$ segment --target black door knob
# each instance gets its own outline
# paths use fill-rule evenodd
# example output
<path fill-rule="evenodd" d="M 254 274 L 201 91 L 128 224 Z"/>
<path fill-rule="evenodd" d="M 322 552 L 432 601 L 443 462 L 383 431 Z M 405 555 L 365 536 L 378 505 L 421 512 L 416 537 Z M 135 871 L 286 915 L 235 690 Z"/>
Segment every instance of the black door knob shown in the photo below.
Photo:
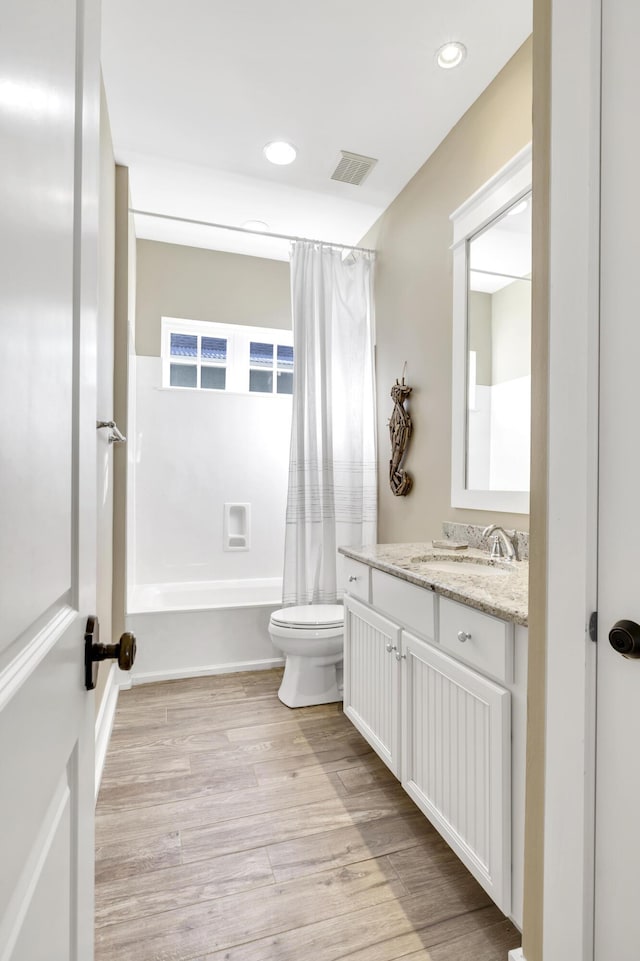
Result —
<path fill-rule="evenodd" d="M 619 653 L 628 658 L 636 659 L 640 657 L 640 625 L 633 621 L 629 620 L 620 620 L 614 624 L 609 633 L 609 640 L 612 647 Z"/>
<path fill-rule="evenodd" d="M 117 644 L 105 645 L 99 642 L 99 627 L 98 618 L 94 616 L 89 616 L 85 633 L 85 686 L 88 691 L 95 688 L 97 677 L 97 666 L 100 661 L 112 658 L 117 659 L 121 670 L 130 670 L 135 662 L 136 650 L 136 639 L 134 633 L 126 632 L 122 634 L 120 640 Z"/>

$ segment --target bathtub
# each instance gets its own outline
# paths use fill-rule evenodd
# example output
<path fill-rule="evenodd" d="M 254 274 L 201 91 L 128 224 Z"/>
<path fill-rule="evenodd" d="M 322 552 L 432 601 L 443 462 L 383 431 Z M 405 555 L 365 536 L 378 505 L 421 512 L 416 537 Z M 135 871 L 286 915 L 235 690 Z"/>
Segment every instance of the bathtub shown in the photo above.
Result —
<path fill-rule="evenodd" d="M 283 583 L 279 577 L 261 579 L 136 585 L 129 592 L 126 628 L 137 636 L 137 653 L 135 665 L 129 675 L 123 675 L 123 686 L 184 677 L 270 668 L 281 665 L 283 660 L 272 644 L 268 632 L 269 615 L 281 605 Z"/>

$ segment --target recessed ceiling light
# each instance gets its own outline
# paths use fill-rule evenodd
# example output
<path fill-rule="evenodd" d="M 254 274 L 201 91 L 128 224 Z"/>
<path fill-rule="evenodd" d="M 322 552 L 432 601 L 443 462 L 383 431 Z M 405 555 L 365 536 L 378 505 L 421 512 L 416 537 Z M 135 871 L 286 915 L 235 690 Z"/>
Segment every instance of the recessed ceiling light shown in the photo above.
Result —
<path fill-rule="evenodd" d="M 274 141 L 265 145 L 263 151 L 267 159 L 271 162 L 278 165 L 286 165 L 291 163 L 295 160 L 297 153 L 296 149 L 292 144 L 282 141 Z"/>
<path fill-rule="evenodd" d="M 526 210 L 528 206 L 528 200 L 524 199 L 513 207 L 507 211 L 507 216 L 513 216 L 519 214 Z"/>
<path fill-rule="evenodd" d="M 248 220 L 242 224 L 243 229 L 259 232 L 264 232 L 268 230 L 268 224 L 262 221 L 256 220 Z"/>
<path fill-rule="evenodd" d="M 463 61 L 466 56 L 466 47 L 461 42 L 453 41 L 443 45 L 437 52 L 436 57 L 438 65 L 444 69 L 450 69 L 459 65 Z"/>

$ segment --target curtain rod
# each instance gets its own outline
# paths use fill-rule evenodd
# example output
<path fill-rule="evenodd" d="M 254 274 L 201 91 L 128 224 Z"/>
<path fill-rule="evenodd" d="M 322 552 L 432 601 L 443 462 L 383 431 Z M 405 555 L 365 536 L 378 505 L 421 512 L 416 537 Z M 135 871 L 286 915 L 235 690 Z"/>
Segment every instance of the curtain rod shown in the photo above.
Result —
<path fill-rule="evenodd" d="M 291 241 L 298 241 L 316 244 L 347 250 L 359 251 L 370 254 L 376 254 L 375 250 L 367 248 L 339 243 L 332 243 L 298 236 L 253 230 L 241 227 L 198 220 L 146 211 L 133 208 L 129 208 L 129 213 L 166 220 L 226 230 L 240 233 Z"/>

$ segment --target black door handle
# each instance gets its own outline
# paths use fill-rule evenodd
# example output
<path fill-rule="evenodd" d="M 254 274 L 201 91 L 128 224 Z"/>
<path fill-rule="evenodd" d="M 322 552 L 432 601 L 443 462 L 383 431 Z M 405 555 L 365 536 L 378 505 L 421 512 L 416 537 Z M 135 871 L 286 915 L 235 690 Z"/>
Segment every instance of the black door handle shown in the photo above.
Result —
<path fill-rule="evenodd" d="M 98 665 L 100 661 L 112 658 L 117 659 L 120 669 L 130 671 L 135 661 L 136 651 L 136 639 L 134 634 L 130 632 L 123 633 L 118 644 L 105 645 L 99 642 L 99 623 L 97 616 L 89 616 L 85 632 L 85 686 L 88 691 L 96 687 Z"/>
<path fill-rule="evenodd" d="M 620 620 L 614 624 L 609 633 L 609 640 L 612 647 L 619 653 L 628 658 L 635 659 L 640 658 L 640 625 L 633 621 L 629 620 Z"/>

